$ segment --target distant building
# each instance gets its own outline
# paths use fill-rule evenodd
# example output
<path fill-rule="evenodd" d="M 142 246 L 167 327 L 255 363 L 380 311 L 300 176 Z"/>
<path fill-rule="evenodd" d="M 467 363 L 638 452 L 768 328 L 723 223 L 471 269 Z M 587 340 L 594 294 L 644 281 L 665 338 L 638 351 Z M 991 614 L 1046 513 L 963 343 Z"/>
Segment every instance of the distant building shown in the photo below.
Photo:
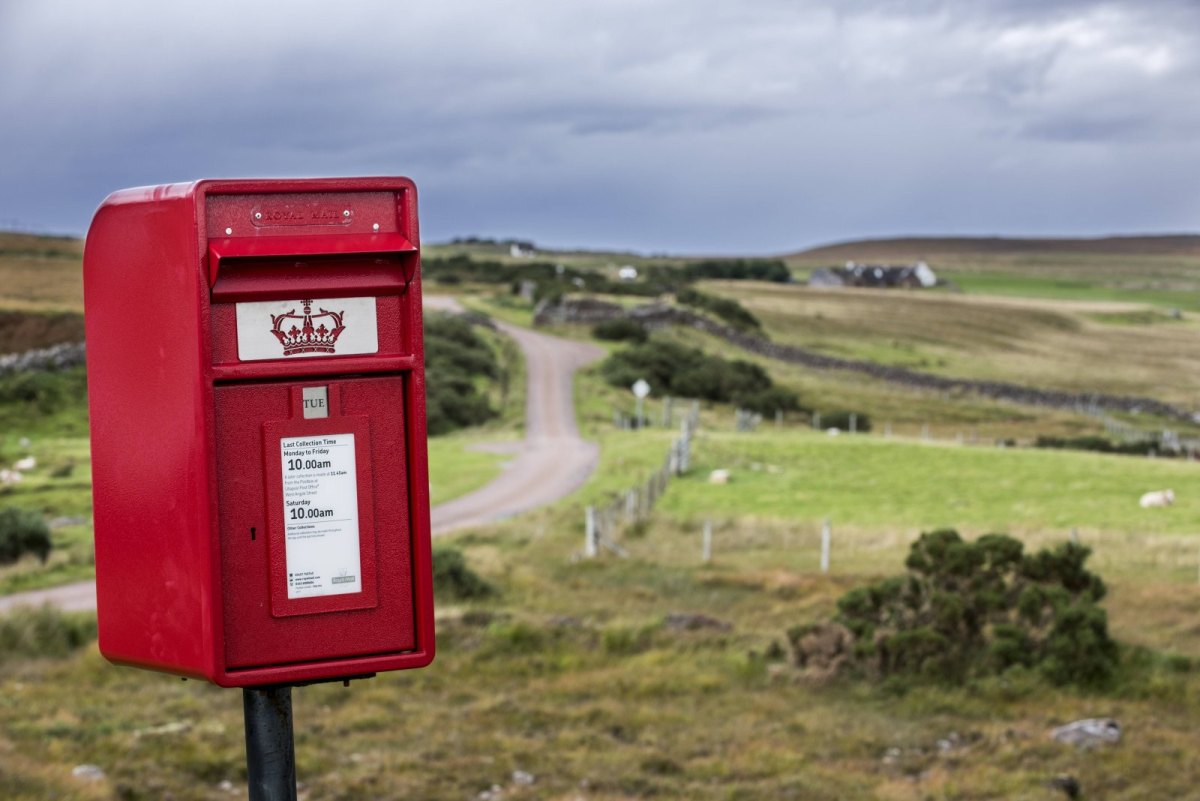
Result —
<path fill-rule="evenodd" d="M 816 269 L 810 276 L 808 285 L 818 287 L 917 288 L 928 288 L 937 285 L 937 277 L 931 268 L 922 260 L 910 265 L 884 265 L 862 264 L 850 261 L 843 267 Z"/>
<path fill-rule="evenodd" d="M 514 258 L 519 258 L 528 257 L 536 255 L 536 248 L 533 242 L 516 240 L 510 243 L 510 256 Z"/>
<path fill-rule="evenodd" d="M 638 271 L 633 265 L 625 265 L 618 269 L 618 278 L 622 281 L 635 281 L 638 277 Z"/>

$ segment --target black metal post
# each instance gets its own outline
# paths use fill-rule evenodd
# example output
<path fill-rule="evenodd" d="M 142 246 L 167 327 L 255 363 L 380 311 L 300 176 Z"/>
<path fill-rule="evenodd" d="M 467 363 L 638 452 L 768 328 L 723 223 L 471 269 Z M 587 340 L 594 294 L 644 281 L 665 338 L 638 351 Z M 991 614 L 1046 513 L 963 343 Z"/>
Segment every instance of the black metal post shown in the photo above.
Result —
<path fill-rule="evenodd" d="M 291 690 L 291 686 L 272 686 L 268 687 L 243 689 L 246 748 L 249 790 L 249 801 L 296 801 L 297 797 Z"/>

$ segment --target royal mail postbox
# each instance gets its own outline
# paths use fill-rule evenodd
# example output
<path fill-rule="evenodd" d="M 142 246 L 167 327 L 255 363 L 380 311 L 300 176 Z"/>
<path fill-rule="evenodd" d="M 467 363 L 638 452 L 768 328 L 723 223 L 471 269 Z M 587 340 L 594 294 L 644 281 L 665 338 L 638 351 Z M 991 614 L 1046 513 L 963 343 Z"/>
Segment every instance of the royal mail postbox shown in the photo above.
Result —
<path fill-rule="evenodd" d="M 427 665 L 434 653 L 419 250 L 415 187 L 407 178 L 206 181 L 120 191 L 107 198 L 96 213 L 85 244 L 84 273 L 100 650 L 114 662 L 207 679 L 223 686 L 254 686 L 347 678 Z"/>

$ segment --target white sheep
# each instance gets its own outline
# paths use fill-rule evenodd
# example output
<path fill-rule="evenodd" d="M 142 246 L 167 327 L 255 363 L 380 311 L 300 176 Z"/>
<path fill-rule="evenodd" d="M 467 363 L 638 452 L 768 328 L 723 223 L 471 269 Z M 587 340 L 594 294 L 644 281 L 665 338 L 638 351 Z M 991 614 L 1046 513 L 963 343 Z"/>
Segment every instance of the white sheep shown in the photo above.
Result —
<path fill-rule="evenodd" d="M 16 470 L 11 470 L 4 468 L 0 468 L 0 487 L 5 487 L 12 486 L 22 481 L 22 474 Z"/>
<path fill-rule="evenodd" d="M 13 465 L 13 469 L 17 471 L 27 472 L 36 468 L 37 462 L 35 457 L 31 455 L 18 460 Z"/>
<path fill-rule="evenodd" d="M 1172 489 L 1163 490 L 1146 493 L 1140 497 L 1139 505 L 1143 508 L 1156 508 L 1171 506 L 1176 498 Z"/>

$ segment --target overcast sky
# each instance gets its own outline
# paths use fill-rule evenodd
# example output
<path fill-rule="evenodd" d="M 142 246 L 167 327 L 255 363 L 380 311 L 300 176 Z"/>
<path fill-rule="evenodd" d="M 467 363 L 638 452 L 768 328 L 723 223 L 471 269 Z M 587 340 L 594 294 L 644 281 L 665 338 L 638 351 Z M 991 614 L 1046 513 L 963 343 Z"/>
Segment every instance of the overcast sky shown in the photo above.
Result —
<path fill-rule="evenodd" d="M 530 238 L 541 244 L 694 253 L 774 253 L 847 238 L 906 234 L 1083 234 L 1200 231 L 1200 3 L 1195 0 L 1027 0 L 926 1 L 677 0 L 350 0 L 330 1 L 0 0 L 0 226 L 83 234 L 98 203 L 115 188 L 202 178 L 398 174 L 413 177 L 421 193 L 423 237 L 429 242 L 470 234 Z"/>

